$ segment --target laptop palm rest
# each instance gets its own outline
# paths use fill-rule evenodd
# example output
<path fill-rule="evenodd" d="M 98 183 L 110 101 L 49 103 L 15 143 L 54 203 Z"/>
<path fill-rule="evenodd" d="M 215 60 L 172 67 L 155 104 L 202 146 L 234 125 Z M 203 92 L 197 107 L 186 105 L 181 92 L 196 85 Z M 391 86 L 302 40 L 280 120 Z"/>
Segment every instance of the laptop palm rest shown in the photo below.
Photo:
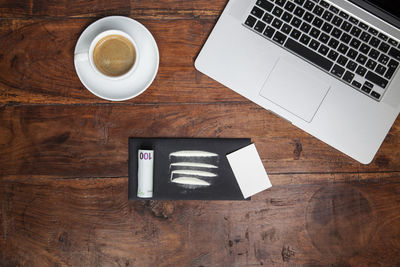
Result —
<path fill-rule="evenodd" d="M 323 81 L 300 69 L 296 68 L 291 64 L 280 57 L 261 88 L 260 95 L 279 106 L 307 122 L 311 122 L 316 112 L 330 89 L 330 85 Z"/>

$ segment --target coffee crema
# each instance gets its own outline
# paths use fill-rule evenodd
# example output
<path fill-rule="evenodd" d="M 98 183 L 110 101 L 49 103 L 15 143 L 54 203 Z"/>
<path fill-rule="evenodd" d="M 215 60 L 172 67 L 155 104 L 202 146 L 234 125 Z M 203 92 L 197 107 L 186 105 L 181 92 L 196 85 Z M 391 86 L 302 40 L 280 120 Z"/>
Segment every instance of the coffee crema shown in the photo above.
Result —
<path fill-rule="evenodd" d="M 99 41 L 96 45 L 93 51 L 93 60 L 95 65 L 100 72 L 107 76 L 114 77 L 121 76 L 129 72 L 135 63 L 136 59 L 136 52 L 134 47 L 130 40 L 120 35 L 115 34 L 106 36 Z"/>

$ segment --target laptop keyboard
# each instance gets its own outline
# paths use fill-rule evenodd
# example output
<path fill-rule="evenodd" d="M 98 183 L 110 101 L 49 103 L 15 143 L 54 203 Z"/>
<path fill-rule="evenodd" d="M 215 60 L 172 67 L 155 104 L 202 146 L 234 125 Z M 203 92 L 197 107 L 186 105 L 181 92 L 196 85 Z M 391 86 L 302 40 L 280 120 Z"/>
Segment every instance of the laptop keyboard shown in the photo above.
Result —
<path fill-rule="evenodd" d="M 323 0 L 257 0 L 245 21 L 244 25 L 259 34 L 318 67 L 338 79 L 377 101 L 381 99 L 398 69 L 400 60 L 400 46 L 399 41 L 357 19 L 345 11 Z"/>

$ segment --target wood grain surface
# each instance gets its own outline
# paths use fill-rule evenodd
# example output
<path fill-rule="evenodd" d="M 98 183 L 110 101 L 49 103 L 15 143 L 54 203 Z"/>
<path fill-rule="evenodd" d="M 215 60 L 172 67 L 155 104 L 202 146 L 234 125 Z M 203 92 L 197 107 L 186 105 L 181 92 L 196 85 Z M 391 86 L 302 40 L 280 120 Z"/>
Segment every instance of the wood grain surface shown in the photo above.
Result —
<path fill-rule="evenodd" d="M 0 266 L 211 266 L 400 266 L 400 119 L 396 121 L 372 163 L 368 165 L 362 165 L 195 70 L 193 63 L 228 0 L 136 0 L 88 1 L 0 0 Z M 274 187 L 254 196 L 251 201 L 128 201 L 128 137 L 250 137 L 255 144 Z M 78 37 L 86 27 L 98 19 L 110 15 L 122 15 L 136 19 L 148 28 L 156 39 L 160 53 L 160 67 L 156 78 L 148 90 L 134 99 L 116 103 L 99 99 L 86 90 L 76 75 L 73 62 L 73 52 Z"/>

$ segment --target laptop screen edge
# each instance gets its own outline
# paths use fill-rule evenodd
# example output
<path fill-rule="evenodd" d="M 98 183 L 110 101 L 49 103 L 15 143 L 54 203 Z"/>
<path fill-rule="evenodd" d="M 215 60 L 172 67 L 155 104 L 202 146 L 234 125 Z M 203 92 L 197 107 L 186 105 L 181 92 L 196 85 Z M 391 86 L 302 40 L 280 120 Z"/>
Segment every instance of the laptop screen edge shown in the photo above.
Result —
<path fill-rule="evenodd" d="M 400 18 L 396 17 L 396 16 L 373 4 L 367 1 L 361 0 L 348 0 L 348 1 L 353 3 L 353 4 L 357 5 L 375 15 L 385 21 L 394 26 L 398 29 L 400 30 Z"/>

